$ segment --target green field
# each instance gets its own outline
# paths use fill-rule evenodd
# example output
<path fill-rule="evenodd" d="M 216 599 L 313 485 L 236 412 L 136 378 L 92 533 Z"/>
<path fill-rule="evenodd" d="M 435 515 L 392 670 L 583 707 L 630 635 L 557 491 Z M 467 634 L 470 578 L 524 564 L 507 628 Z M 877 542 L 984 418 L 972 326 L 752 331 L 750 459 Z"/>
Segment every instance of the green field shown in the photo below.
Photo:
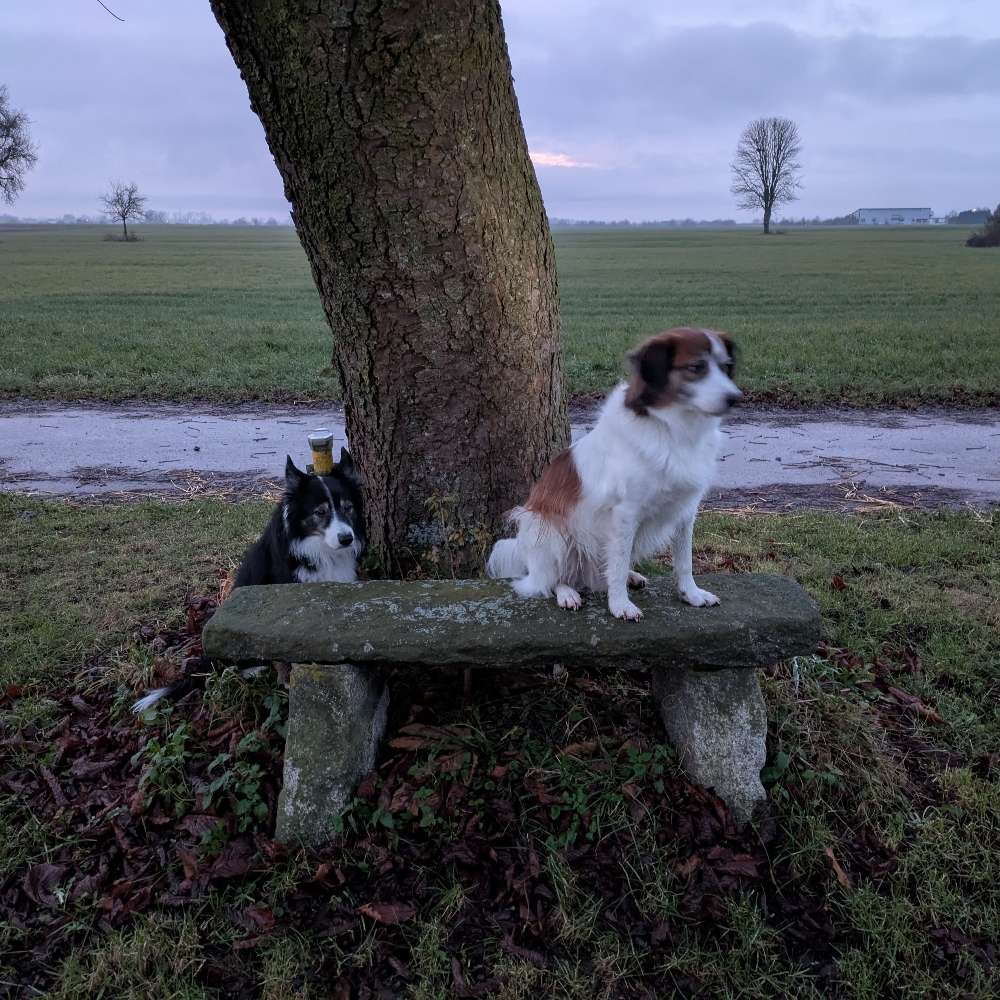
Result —
<path fill-rule="evenodd" d="M 826 647 L 762 675 L 770 722 L 766 771 L 774 821 L 743 837 L 724 827 L 710 796 L 688 784 L 663 736 L 644 675 L 619 672 L 478 671 L 470 704 L 463 705 L 461 672 L 401 670 L 393 675 L 390 737 L 410 722 L 424 735 L 381 747 L 376 778 L 352 802 L 342 834 L 318 852 L 277 851 L 268 838 L 281 766 L 283 704 L 271 679 L 240 683 L 230 670 L 198 694 L 139 722 L 127 710 L 136 689 L 177 669 L 193 633 L 184 594 L 211 594 L 266 515 L 266 505 L 210 501 L 89 506 L 0 495 L 0 809 L 0 995 L 191 1000 L 252 996 L 275 1000 L 360 996 L 543 998 L 686 997 L 996 998 L 1000 933 L 1000 639 L 1000 519 L 968 513 L 702 517 L 695 537 L 696 570 L 784 572 L 797 576 L 821 605 Z"/>
<path fill-rule="evenodd" d="M 966 249 L 958 227 L 907 229 L 796 229 L 767 239 L 754 231 L 563 230 L 556 233 L 568 379 L 574 396 L 605 389 L 620 376 L 624 352 L 641 337 L 673 324 L 715 325 L 733 332 L 742 348 L 741 382 L 758 401 L 914 405 L 929 402 L 1000 403 L 1000 353 L 997 342 L 1000 307 L 1000 252 Z M 337 394 L 329 364 L 331 341 L 303 253 L 291 229 L 141 226 L 142 243 L 126 244 L 101 240 L 106 227 L 50 227 L 0 228 L 0 396 L 93 399 L 323 400 Z"/>

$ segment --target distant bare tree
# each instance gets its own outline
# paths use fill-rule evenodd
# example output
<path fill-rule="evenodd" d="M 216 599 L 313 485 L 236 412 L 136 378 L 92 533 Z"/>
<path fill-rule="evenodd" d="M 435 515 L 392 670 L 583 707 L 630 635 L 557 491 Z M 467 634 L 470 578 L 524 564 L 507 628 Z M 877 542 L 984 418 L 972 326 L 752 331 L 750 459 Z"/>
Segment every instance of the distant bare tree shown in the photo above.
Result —
<path fill-rule="evenodd" d="M 0 199 L 11 205 L 23 189 L 25 173 L 33 167 L 37 159 L 37 152 L 29 132 L 30 121 L 26 115 L 10 106 L 7 87 L 0 85 Z"/>
<path fill-rule="evenodd" d="M 777 205 L 796 200 L 796 191 L 801 185 L 798 175 L 801 168 L 797 158 L 801 151 L 801 142 L 797 125 L 788 118 L 771 117 L 754 120 L 743 130 L 731 168 L 733 173 L 732 193 L 737 196 L 740 209 L 762 209 L 764 233 L 769 233 L 772 211 Z"/>
<path fill-rule="evenodd" d="M 120 181 L 112 181 L 109 192 L 101 197 L 101 202 L 108 215 L 122 223 L 124 240 L 128 241 L 127 221 L 135 219 L 142 219 L 145 214 L 145 196 L 140 195 L 137 185 L 133 182 L 127 184 Z"/>

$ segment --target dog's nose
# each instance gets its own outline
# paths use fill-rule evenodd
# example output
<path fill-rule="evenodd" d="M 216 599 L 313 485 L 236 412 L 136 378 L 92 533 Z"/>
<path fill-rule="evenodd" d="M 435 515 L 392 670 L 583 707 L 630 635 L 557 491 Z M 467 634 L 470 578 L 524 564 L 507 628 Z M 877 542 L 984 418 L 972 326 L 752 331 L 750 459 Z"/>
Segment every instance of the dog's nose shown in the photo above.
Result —
<path fill-rule="evenodd" d="M 725 398 L 727 406 L 730 408 L 740 401 L 743 397 L 743 393 L 738 391 L 735 393 L 728 394 Z"/>
<path fill-rule="evenodd" d="M 338 542 L 343 546 L 348 546 L 353 542 L 354 538 L 353 534 L 349 532 L 340 532 L 338 535 Z"/>

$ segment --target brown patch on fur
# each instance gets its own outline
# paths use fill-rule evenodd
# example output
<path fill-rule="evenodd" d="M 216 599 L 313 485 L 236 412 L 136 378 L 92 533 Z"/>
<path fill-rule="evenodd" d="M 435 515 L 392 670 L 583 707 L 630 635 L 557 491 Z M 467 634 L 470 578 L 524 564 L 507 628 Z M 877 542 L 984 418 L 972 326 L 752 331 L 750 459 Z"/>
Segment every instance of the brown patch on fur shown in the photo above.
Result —
<path fill-rule="evenodd" d="M 678 384 L 671 377 L 673 371 L 700 358 L 711 352 L 711 344 L 707 335 L 703 330 L 685 327 L 676 327 L 645 340 L 629 357 L 633 367 L 633 374 L 626 391 L 625 405 L 638 415 L 645 416 L 650 408 L 663 408 L 678 399 Z"/>
<path fill-rule="evenodd" d="M 558 455 L 544 471 L 530 492 L 525 508 L 552 523 L 565 523 L 573 509 L 579 501 L 582 490 L 580 477 L 570 450 L 566 449 Z"/>

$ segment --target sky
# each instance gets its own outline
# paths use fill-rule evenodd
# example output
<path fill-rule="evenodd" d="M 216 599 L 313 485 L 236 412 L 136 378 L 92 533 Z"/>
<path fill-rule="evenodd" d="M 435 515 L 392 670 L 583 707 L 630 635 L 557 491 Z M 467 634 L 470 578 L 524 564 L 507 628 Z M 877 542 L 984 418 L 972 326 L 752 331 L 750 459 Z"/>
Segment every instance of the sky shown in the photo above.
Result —
<path fill-rule="evenodd" d="M 825 0 L 501 0 L 519 105 L 547 210 L 552 217 L 586 219 L 749 218 L 730 195 L 730 165 L 741 129 L 756 116 L 784 115 L 798 122 L 803 142 L 801 197 L 778 215 L 833 217 L 863 206 L 929 206 L 937 213 L 1000 202 L 1000 0 L 878 0 L 866 4 Z M 0 5 L 0 84 L 7 84 L 12 103 L 31 117 L 40 158 L 13 210 L 17 215 L 42 217 L 99 212 L 98 197 L 112 177 L 138 181 L 152 209 L 208 212 L 218 217 L 286 215 L 281 182 L 207 0 L 105 0 L 125 22 L 114 20 L 93 0 L 1 0 Z"/>

